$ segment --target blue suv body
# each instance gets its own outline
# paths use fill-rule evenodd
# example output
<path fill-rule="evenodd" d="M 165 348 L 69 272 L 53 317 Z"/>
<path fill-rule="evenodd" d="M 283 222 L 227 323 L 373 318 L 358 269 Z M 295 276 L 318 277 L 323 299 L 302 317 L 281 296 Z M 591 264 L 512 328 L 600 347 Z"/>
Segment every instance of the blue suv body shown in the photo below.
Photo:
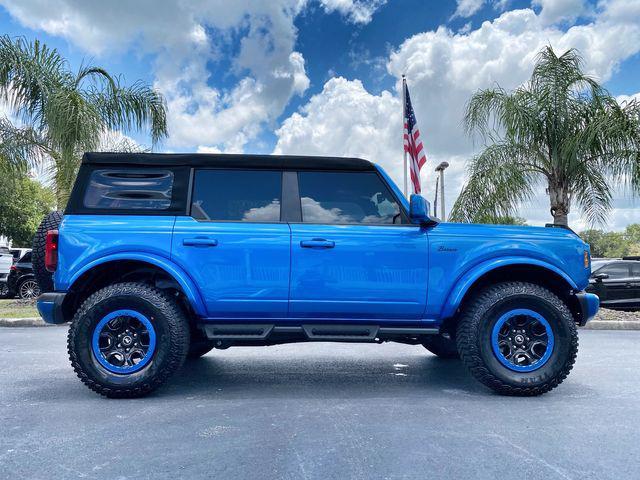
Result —
<path fill-rule="evenodd" d="M 169 154 L 95 154 L 86 154 L 64 216 L 57 229 L 47 236 L 48 270 L 53 270 L 54 290 L 39 297 L 38 308 L 48 323 L 72 322 L 68 348 L 75 371 L 90 388 L 109 396 L 136 396 L 154 389 L 189 357 L 197 357 L 212 349 L 241 345 L 267 345 L 299 341 L 394 341 L 421 345 L 443 357 L 461 357 L 478 379 L 502 393 L 528 395 L 543 393 L 562 381 L 573 363 L 577 348 L 576 325 L 585 324 L 598 310 L 598 297 L 583 292 L 590 275 L 589 247 L 569 229 L 441 223 L 428 215 L 428 203 L 415 194 L 409 203 L 381 167 L 361 159 L 273 156 Z"/>

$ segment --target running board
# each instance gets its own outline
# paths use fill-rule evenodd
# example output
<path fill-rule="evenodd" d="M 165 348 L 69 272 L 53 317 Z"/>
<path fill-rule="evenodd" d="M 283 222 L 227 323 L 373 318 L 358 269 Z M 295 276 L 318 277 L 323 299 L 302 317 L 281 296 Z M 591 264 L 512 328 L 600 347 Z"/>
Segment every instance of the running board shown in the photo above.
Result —
<path fill-rule="evenodd" d="M 314 324 L 292 325 L 258 324 L 201 324 L 201 328 L 209 339 L 216 340 L 218 345 L 240 345 L 273 344 L 306 341 L 363 342 L 380 342 L 390 340 L 406 342 L 428 335 L 435 335 L 440 333 L 438 328 L 406 326 L 392 327 L 382 327 L 378 325 L 338 324 Z"/>

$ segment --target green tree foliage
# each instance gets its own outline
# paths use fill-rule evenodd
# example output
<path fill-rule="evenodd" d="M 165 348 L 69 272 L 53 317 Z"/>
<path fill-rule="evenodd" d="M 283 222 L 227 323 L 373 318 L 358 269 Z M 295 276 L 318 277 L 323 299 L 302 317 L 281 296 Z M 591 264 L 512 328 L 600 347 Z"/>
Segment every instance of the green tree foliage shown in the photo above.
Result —
<path fill-rule="evenodd" d="M 592 257 L 597 257 L 614 258 L 626 256 L 640 256 L 640 224 L 632 224 L 626 227 L 625 232 L 605 232 L 601 230 L 593 229 L 587 230 L 580 233 L 581 238 L 590 245 Z"/>
<path fill-rule="evenodd" d="M 12 241 L 14 246 L 25 247 L 30 247 L 36 230 L 43 216 L 53 210 L 55 203 L 55 196 L 52 189 L 45 187 L 37 181 L 32 180 L 25 176 L 11 177 L 4 175 L 0 175 L 0 235 L 4 235 Z"/>
<path fill-rule="evenodd" d="M 0 99 L 8 103 L 19 122 L 17 125 L 5 118 L 0 120 L 0 155 L 7 167 L 20 173 L 27 167 L 53 165 L 53 175 L 58 206 L 64 205 L 74 181 L 82 154 L 97 149 L 102 135 L 113 130 L 136 131 L 149 130 L 154 144 L 167 135 L 165 102 L 160 93 L 140 81 L 125 87 L 119 79 L 98 66 L 83 66 L 76 72 L 71 71 L 67 61 L 56 51 L 37 41 L 29 42 L 22 38 L 14 39 L 0 35 Z"/>
<path fill-rule="evenodd" d="M 475 223 L 487 224 L 504 225 L 511 225 L 526 226 L 527 224 L 526 219 L 520 217 L 507 215 L 507 216 L 494 217 L 488 215 L 483 217 L 481 216 L 476 218 Z"/>
<path fill-rule="evenodd" d="M 640 102 L 632 101 L 621 106 L 604 88 L 583 72 L 581 58 L 574 49 L 558 57 L 549 46 L 539 53 L 530 81 L 510 93 L 499 87 L 476 92 L 468 103 L 464 119 L 468 134 L 478 133 L 488 146 L 468 164 L 469 179 L 452 209 L 451 220 L 472 222 L 480 218 L 496 218 L 513 215 L 520 203 L 533 197 L 534 193 L 546 187 L 554 223 L 566 225 L 571 206 L 575 203 L 590 223 L 602 223 L 611 207 L 612 196 L 610 182 L 627 183 L 635 194 L 640 192 Z"/>

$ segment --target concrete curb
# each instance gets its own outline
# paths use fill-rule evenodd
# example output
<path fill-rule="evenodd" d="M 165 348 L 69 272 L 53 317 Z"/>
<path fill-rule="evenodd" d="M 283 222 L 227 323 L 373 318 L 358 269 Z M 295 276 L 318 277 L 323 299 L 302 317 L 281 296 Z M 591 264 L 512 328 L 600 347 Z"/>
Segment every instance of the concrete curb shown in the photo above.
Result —
<path fill-rule="evenodd" d="M 588 322 L 584 328 L 594 330 L 640 330 L 640 320 L 627 320 L 623 321 L 607 320 L 593 320 Z"/>
<path fill-rule="evenodd" d="M 44 322 L 41 318 L 0 318 L 0 327 L 41 327 L 54 326 Z"/>

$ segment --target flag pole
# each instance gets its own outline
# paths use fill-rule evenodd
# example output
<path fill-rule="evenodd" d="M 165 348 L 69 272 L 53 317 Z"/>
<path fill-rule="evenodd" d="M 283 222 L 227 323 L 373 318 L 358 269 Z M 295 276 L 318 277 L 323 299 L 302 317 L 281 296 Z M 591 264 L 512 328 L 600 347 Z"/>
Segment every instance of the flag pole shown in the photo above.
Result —
<path fill-rule="evenodd" d="M 403 128 L 403 144 L 404 160 L 403 164 L 404 168 L 404 194 L 407 199 L 409 198 L 408 193 L 408 187 L 407 164 L 407 152 L 404 146 L 404 137 L 405 129 L 404 125 L 406 120 L 406 100 L 405 96 L 406 88 L 406 79 L 404 73 L 402 76 L 402 94 Z"/>

